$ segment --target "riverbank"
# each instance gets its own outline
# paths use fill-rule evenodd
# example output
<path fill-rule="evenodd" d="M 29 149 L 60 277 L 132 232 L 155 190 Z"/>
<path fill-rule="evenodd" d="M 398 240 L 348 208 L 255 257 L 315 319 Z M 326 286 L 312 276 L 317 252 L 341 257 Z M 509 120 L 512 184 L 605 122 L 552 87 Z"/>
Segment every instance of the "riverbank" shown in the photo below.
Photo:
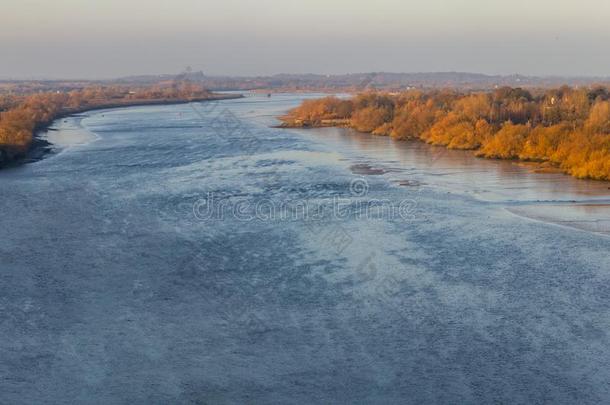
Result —
<path fill-rule="evenodd" d="M 374 136 L 385 136 L 385 134 L 380 134 L 373 131 L 359 131 L 354 128 L 349 119 L 328 119 L 316 121 L 308 120 L 296 119 L 286 116 L 278 117 L 282 122 L 278 125 L 274 126 L 275 128 L 292 129 L 338 128 L 352 129 L 362 133 Z M 530 168 L 532 172 L 539 173 L 560 173 L 566 175 L 571 175 L 568 171 L 561 168 L 559 164 L 548 161 L 538 161 L 527 159 L 520 159 L 516 157 L 505 158 L 497 156 L 486 156 L 480 153 L 475 149 L 469 149 L 451 148 L 446 145 L 436 145 L 442 147 L 449 149 L 467 151 L 473 153 L 474 157 L 490 160 L 499 160 L 512 162 Z M 610 179 L 573 176 L 581 179 L 585 179 L 603 181 L 610 181 Z M 435 145 L 433 143 L 427 142 L 423 139 L 416 137 L 417 138 L 399 139 L 403 141 L 408 140 L 412 140 Z"/>
<path fill-rule="evenodd" d="M 519 88 L 502 88 L 493 92 L 470 93 L 430 91 L 426 92 L 380 93 L 365 93 L 349 99 L 330 97 L 306 101 L 281 118 L 283 128 L 348 127 L 360 132 L 389 137 L 398 140 L 418 139 L 427 143 L 453 149 L 474 151 L 477 157 L 540 163 L 543 170 L 559 170 L 574 177 L 610 181 L 610 92 L 606 89 L 575 89 L 565 88 L 532 93 Z"/>
<path fill-rule="evenodd" d="M 43 131 L 47 130 L 55 121 L 61 119 L 77 114 L 98 110 L 127 107 L 184 104 L 194 102 L 214 101 L 243 98 L 242 94 L 221 94 L 215 93 L 204 97 L 182 98 L 177 99 L 173 98 L 151 99 L 129 99 L 106 102 L 75 108 L 63 108 L 49 120 L 37 125 L 33 131 L 33 136 L 31 141 L 27 146 L 0 145 L 0 169 L 11 166 L 14 166 L 38 160 L 44 156 L 48 151 L 50 146 L 49 142 L 40 138 L 39 134 Z"/>
<path fill-rule="evenodd" d="M 280 128 L 299 128 L 303 129 L 308 128 L 338 127 L 350 128 L 350 120 L 346 119 L 323 119 L 319 121 L 315 122 L 310 121 L 301 119 L 291 119 L 288 117 L 279 117 L 283 122 L 275 127 Z"/>

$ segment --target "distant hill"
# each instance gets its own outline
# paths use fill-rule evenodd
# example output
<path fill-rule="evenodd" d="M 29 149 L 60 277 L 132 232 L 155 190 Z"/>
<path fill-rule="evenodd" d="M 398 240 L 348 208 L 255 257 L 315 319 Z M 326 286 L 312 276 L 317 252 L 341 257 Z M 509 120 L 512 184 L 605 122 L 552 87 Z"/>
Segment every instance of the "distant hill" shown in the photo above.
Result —
<path fill-rule="evenodd" d="M 166 75 L 136 76 L 117 79 L 118 82 L 148 84 L 161 81 L 186 80 L 200 83 L 212 90 L 253 90 L 260 89 L 309 90 L 342 89 L 349 90 L 356 89 L 360 90 L 365 89 L 400 90 L 411 88 L 454 88 L 479 90 L 504 86 L 519 87 L 555 87 L 563 85 L 579 85 L 610 84 L 610 77 L 539 77 L 519 75 L 510 75 L 506 76 L 459 72 L 403 73 L 376 72 L 333 75 L 309 74 L 280 74 L 269 76 L 239 77 L 225 76 L 209 76 L 201 72 L 189 72 L 178 75 Z"/>
<path fill-rule="evenodd" d="M 332 75 L 312 74 L 279 74 L 268 76 L 213 76 L 198 72 L 189 71 L 178 75 L 172 74 L 131 76 L 109 80 L 0 80 L 0 93 L 28 94 L 33 92 L 78 90 L 93 85 L 117 85 L 140 86 L 161 85 L 162 87 L 173 86 L 181 82 L 191 82 L 205 87 L 211 90 L 266 91 L 326 91 L 330 92 L 374 90 L 397 91 L 413 88 L 425 89 L 438 88 L 452 88 L 462 90 L 487 90 L 505 86 L 529 88 L 555 88 L 563 85 L 578 86 L 590 86 L 597 85 L 610 86 L 610 77 L 541 77 L 518 75 L 493 75 L 459 72 L 405 73 L 377 72 Z"/>

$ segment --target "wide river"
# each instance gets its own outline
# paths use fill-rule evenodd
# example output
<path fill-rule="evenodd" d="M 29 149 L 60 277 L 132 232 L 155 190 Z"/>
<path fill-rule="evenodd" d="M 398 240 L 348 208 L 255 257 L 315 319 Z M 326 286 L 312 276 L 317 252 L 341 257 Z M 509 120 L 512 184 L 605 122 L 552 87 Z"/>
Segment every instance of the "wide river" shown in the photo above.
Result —
<path fill-rule="evenodd" d="M 561 174 L 537 173 L 531 165 L 476 159 L 470 152 L 452 151 L 415 142 L 400 142 L 341 129 L 289 130 L 271 128 L 277 115 L 312 95 L 283 94 L 187 105 L 136 107 L 93 112 L 59 121 L 47 135 L 56 151 L 39 161 L 0 172 L 0 403 L 139 403 L 144 404 L 215 403 L 513 403 L 594 404 L 610 402 L 610 183 L 577 180 Z"/>

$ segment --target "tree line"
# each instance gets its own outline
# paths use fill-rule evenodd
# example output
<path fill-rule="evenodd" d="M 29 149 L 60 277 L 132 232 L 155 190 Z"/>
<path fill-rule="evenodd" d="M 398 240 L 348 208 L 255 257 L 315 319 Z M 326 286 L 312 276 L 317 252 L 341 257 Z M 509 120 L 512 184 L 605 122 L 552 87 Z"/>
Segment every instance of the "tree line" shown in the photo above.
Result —
<path fill-rule="evenodd" d="M 343 125 L 364 132 L 401 139 L 419 139 L 434 145 L 442 145 L 452 149 L 474 150 L 477 156 L 491 158 L 546 162 L 576 177 L 610 180 L 610 92 L 605 87 L 585 88 L 572 88 L 565 86 L 557 89 L 533 91 L 518 88 L 502 87 L 491 92 L 469 93 L 447 90 L 418 91 L 412 90 L 393 94 L 373 92 L 361 94 L 349 99 L 333 97 L 304 101 L 302 105 L 290 111 L 283 119 L 287 126 L 310 126 Z"/>
<path fill-rule="evenodd" d="M 63 92 L 59 91 L 37 93 L 26 95 L 14 95 L 8 94 L 0 95 L 0 162 L 22 155 L 31 145 L 35 131 L 44 127 L 60 116 L 91 109 L 134 104 L 150 101 L 203 99 L 212 95 L 204 87 L 187 82 L 162 86 L 158 85 L 136 88 L 117 86 L 98 86 Z"/>

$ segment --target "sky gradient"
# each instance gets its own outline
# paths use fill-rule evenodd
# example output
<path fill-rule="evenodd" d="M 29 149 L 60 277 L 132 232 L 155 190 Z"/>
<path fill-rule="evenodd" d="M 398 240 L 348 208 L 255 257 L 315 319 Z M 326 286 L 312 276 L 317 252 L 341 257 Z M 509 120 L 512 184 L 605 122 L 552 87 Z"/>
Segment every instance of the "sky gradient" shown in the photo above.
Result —
<path fill-rule="evenodd" d="M 107 78 L 136 74 L 179 73 L 187 66 L 215 75 L 252 75 L 282 73 L 342 73 L 376 71 L 409 72 L 432 71 L 462 71 L 499 74 L 610 76 L 610 1 L 606 0 L 442 0 L 410 1 L 386 0 L 364 1 L 330 0 L 261 0 L 253 1 L 235 0 L 211 1 L 175 0 L 158 4 L 142 0 L 35 0 L 4 0 L 0 20 L 0 78 Z"/>

